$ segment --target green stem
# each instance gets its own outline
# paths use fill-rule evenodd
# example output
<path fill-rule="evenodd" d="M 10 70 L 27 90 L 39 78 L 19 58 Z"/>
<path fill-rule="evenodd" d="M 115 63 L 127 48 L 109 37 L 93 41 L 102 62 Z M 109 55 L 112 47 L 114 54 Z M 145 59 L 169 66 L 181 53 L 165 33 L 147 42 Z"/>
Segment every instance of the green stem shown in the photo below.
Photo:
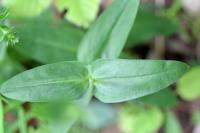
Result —
<path fill-rule="evenodd" d="M 25 116 L 24 111 L 21 107 L 18 112 L 19 118 L 19 127 L 20 133 L 27 133 L 26 124 L 26 120 Z"/>
<path fill-rule="evenodd" d="M 3 108 L 2 101 L 0 101 L 0 133 L 4 133 L 4 117 Z"/>

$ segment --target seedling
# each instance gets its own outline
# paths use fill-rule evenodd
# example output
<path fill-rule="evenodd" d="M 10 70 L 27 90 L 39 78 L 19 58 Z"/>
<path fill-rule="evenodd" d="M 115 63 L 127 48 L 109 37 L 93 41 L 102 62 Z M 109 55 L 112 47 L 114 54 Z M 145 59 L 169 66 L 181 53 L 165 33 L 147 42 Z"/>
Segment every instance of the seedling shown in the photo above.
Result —
<path fill-rule="evenodd" d="M 49 102 L 57 100 L 66 101 L 77 101 L 81 104 L 87 105 L 93 96 L 105 103 L 111 103 L 122 102 L 138 98 L 150 94 L 154 93 L 172 84 L 176 81 L 188 70 L 188 66 L 184 63 L 177 61 L 151 60 L 136 60 L 118 59 L 126 41 L 135 19 L 139 5 L 139 0 L 115 0 L 111 6 L 100 16 L 95 24 L 91 27 L 80 45 L 77 55 L 77 61 L 68 61 L 45 65 L 24 72 L 12 78 L 1 85 L 0 93 L 6 97 L 22 101 L 37 102 Z"/>

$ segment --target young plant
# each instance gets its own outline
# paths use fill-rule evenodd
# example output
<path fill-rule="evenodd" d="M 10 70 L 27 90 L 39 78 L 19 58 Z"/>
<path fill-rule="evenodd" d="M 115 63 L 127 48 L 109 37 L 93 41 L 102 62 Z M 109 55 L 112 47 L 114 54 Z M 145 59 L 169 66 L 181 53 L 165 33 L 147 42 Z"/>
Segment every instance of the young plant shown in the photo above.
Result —
<path fill-rule="evenodd" d="M 139 4 L 139 0 L 115 0 L 111 6 L 102 14 L 94 25 L 90 29 L 84 38 L 77 53 L 78 61 L 68 61 L 45 65 L 24 72 L 12 78 L 1 85 L 0 93 L 6 97 L 22 101 L 37 102 L 49 102 L 57 100 L 72 101 L 70 100 L 77 101 L 81 104 L 87 104 L 91 99 L 94 96 L 101 101 L 107 103 L 112 103 L 121 102 L 138 98 L 158 91 L 170 85 L 180 78 L 188 69 L 188 66 L 184 63 L 176 61 L 152 60 L 134 60 L 118 59 L 119 56 L 123 48 L 134 22 L 137 12 Z"/>

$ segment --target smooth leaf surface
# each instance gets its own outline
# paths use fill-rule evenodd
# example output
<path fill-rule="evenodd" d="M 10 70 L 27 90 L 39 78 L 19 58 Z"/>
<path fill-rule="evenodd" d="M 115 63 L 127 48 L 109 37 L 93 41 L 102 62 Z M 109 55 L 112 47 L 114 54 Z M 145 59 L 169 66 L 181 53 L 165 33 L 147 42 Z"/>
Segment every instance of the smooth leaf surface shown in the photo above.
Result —
<path fill-rule="evenodd" d="M 197 67 L 194 67 L 179 80 L 177 86 L 177 91 L 180 96 L 185 100 L 188 100 L 189 101 L 197 99 L 199 96 L 200 98 L 200 83 L 199 85 L 200 81 L 200 66 L 195 66 Z"/>
<path fill-rule="evenodd" d="M 0 85 L 5 81 L 17 74 L 23 71 L 24 71 L 24 67 L 16 61 L 11 58 L 7 57 L 5 58 L 0 63 Z"/>
<path fill-rule="evenodd" d="M 3 84 L 2 83 L 1 90 L 0 89 L 1 94 L 9 98 L 23 101 L 38 102 L 43 102 L 62 99 L 65 100 L 74 100 L 78 99 L 86 92 L 88 85 L 88 72 L 86 68 L 81 64 L 83 63 L 75 62 L 59 62 L 61 63 L 57 63 L 43 66 L 39 67 L 33 69 L 22 73 L 12 78 Z"/>
<path fill-rule="evenodd" d="M 198 109 L 197 109 L 193 111 L 192 114 L 192 123 L 196 125 L 200 123 L 200 110 Z"/>
<path fill-rule="evenodd" d="M 34 117 L 36 117 L 40 118 L 40 120 L 44 122 L 48 122 L 47 127 L 49 131 L 48 133 L 53 133 L 57 132 L 62 133 L 66 133 L 72 126 L 80 115 L 82 111 L 75 103 L 70 103 L 63 101 L 65 102 L 58 103 L 60 102 L 52 103 L 36 103 L 32 104 L 32 109 L 31 113 L 32 113 Z M 56 109 L 55 107 L 56 105 Z"/>
<path fill-rule="evenodd" d="M 136 102 L 148 104 L 156 106 L 161 107 L 167 108 L 172 107 L 176 105 L 177 105 L 178 101 L 177 97 L 176 96 L 172 90 L 168 89 L 163 89 L 165 90 L 162 90 L 156 93 L 142 97 L 136 100 L 133 100 L 133 102 Z"/>
<path fill-rule="evenodd" d="M 28 0 L 2 0 L 2 3 L 5 7 L 9 9 L 11 15 L 18 17 L 31 17 L 39 15 L 41 12 L 48 8 L 51 2 L 51 0 L 30 0 L 32 1 Z"/>
<path fill-rule="evenodd" d="M 134 105 L 132 104 L 128 104 L 125 106 L 123 106 L 123 108 L 120 112 L 120 126 L 123 132 L 126 133 L 155 133 L 161 126 L 163 122 L 163 115 L 162 111 L 158 108 L 153 106 L 146 106 L 146 107 Z"/>
<path fill-rule="evenodd" d="M 67 23 L 59 22 L 56 23 L 51 20 L 41 20 L 41 18 L 39 18 L 31 21 L 26 21 L 18 22 L 21 24 L 16 25 L 16 30 L 18 34 L 19 40 L 19 44 L 15 47 L 19 52 L 25 56 L 38 61 L 42 63 L 52 63 L 62 61 L 71 60 L 75 60 L 78 47 L 84 33 L 80 30 Z"/>
<path fill-rule="evenodd" d="M 87 63 L 89 63 L 98 58 L 103 56 L 105 58 L 116 58 L 120 55 L 129 33 L 133 25 L 137 11 L 139 4 L 139 0 L 115 0 L 111 6 L 106 9 L 102 15 L 101 15 L 97 21 L 91 28 L 88 32 L 83 40 L 79 49 L 78 56 L 78 60 Z"/>
<path fill-rule="evenodd" d="M 57 0 L 55 1 L 56 7 L 57 7 L 59 11 L 64 11 L 66 9 L 68 11 L 65 16 L 66 19 L 76 24 L 77 25 L 85 27 L 88 27 L 94 20 L 95 19 L 98 12 L 99 7 L 101 0 L 68 0 Z"/>
<path fill-rule="evenodd" d="M 169 111 L 167 112 L 166 112 L 165 127 L 165 133 L 183 133 L 181 125 L 178 119 L 174 113 Z"/>
<path fill-rule="evenodd" d="M 109 125 L 115 122 L 117 114 L 117 113 L 114 109 L 112 105 L 110 105 L 95 101 L 91 102 L 90 102 L 89 106 L 86 108 L 85 115 L 84 115 L 81 117 L 83 121 L 84 125 L 85 125 L 91 129 L 98 130 L 108 126 Z"/>
<path fill-rule="evenodd" d="M 95 96 L 100 100 L 104 102 L 109 103 L 121 102 L 141 97 L 158 91 L 168 86 L 176 81 L 188 70 L 188 66 L 182 62 L 174 61 L 151 60 L 137 60 L 109 59 L 101 59 L 103 60 L 98 60 L 92 64 L 90 70 L 92 74 L 94 80 L 95 92 Z"/>
<path fill-rule="evenodd" d="M 132 47 L 142 42 L 145 42 L 149 40 L 158 35 L 168 36 L 173 34 L 174 33 L 178 32 L 180 28 L 178 23 L 174 22 L 163 16 L 160 16 L 156 15 L 156 13 L 148 9 L 143 9 L 141 8 L 138 12 L 133 28 L 132 28 L 128 38 L 127 41 L 126 47 Z"/>
<path fill-rule="evenodd" d="M 0 62 L 4 60 L 2 59 L 4 59 L 6 55 L 7 45 L 3 40 L 2 43 L 0 39 Z"/>

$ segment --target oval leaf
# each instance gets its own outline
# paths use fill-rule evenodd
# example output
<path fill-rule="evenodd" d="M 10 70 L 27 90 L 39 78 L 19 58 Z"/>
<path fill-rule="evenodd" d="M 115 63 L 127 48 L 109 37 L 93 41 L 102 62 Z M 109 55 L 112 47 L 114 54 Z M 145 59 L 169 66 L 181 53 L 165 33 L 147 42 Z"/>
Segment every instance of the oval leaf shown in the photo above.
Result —
<path fill-rule="evenodd" d="M 188 67 L 186 64 L 176 61 L 149 60 L 130 60 L 116 59 L 112 60 L 106 59 L 108 60 L 99 60 L 95 62 L 91 65 L 91 72 L 94 80 L 95 90 L 95 96 L 100 100 L 104 102 L 109 103 L 121 102 L 133 99 L 147 95 L 158 91 L 168 86 L 173 83 L 183 75 L 187 71 Z"/>
<path fill-rule="evenodd" d="M 79 61 L 86 62 L 84 63 L 89 63 L 98 58 L 102 56 L 105 58 L 117 58 L 119 55 L 127 39 L 129 33 L 133 25 L 137 11 L 139 4 L 139 0 L 115 0 L 111 6 L 101 15 L 97 21 L 91 28 L 83 40 L 79 49 L 78 56 Z"/>
<path fill-rule="evenodd" d="M 69 61 L 76 59 L 76 55 L 78 47 L 83 35 L 83 32 L 69 24 L 61 22 L 55 23 L 54 24 L 52 20 L 47 20 L 35 19 L 31 21 L 23 21 L 18 25 L 16 25 L 16 29 L 18 33 L 19 41 L 19 45 L 16 45 L 16 49 L 22 54 L 27 57 L 29 57 L 38 61 L 42 63 L 52 63 L 62 61 L 71 60 Z"/>
<path fill-rule="evenodd" d="M 79 98 L 83 95 L 86 90 L 88 86 L 88 72 L 87 70 L 81 63 L 77 62 L 60 62 L 62 63 L 58 63 L 47 65 L 42 66 L 25 72 L 14 77 L 6 82 L 1 86 L 1 91 L 0 89 L 1 94 L 9 98 L 23 101 L 38 102 L 43 102 L 62 99 L 67 100 L 74 100 Z"/>

